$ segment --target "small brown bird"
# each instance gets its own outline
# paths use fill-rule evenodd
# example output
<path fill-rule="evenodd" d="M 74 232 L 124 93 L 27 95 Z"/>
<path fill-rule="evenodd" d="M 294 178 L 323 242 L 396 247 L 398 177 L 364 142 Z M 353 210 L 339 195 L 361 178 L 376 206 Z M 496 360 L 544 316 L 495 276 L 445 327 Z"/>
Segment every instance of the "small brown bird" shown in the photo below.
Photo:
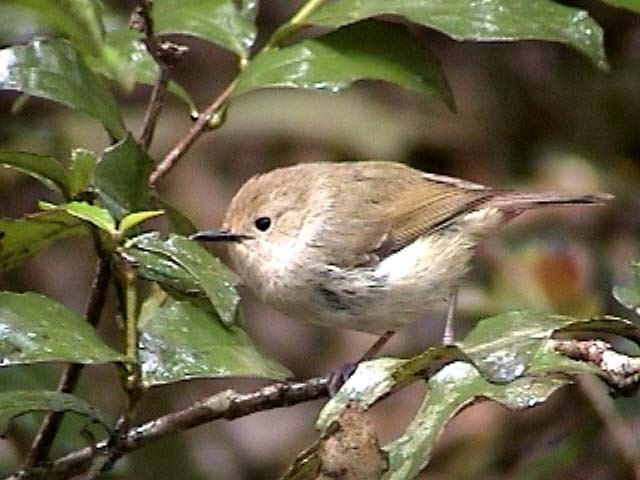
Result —
<path fill-rule="evenodd" d="M 430 303 L 450 298 L 444 342 L 452 342 L 451 324 L 459 282 L 467 270 L 477 242 L 523 211 L 552 205 L 601 204 L 612 197 L 606 194 L 576 195 L 550 192 L 532 193 L 495 189 L 458 179 L 424 172 L 393 162 L 368 161 L 351 163 L 309 163 L 278 169 L 252 178 L 241 187 L 228 208 L 222 230 L 201 232 L 192 237 L 201 240 L 229 242 L 229 252 L 237 273 L 263 301 L 291 317 L 331 327 L 340 327 L 378 334 L 394 331 L 417 318 Z"/>

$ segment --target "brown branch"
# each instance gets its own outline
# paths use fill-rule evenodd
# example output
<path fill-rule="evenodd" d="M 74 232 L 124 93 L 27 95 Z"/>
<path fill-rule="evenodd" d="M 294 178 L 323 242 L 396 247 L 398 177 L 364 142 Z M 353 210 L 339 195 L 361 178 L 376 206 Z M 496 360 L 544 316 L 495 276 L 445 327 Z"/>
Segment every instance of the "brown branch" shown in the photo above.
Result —
<path fill-rule="evenodd" d="M 119 445 L 118 457 L 141 448 L 168 435 L 178 433 L 205 423 L 224 418 L 231 420 L 269 409 L 279 408 L 327 397 L 328 393 L 327 387 L 328 379 L 324 377 L 316 377 L 303 382 L 285 382 L 272 384 L 250 393 L 239 393 L 232 390 L 227 390 L 201 400 L 182 410 L 168 414 L 129 430 Z M 23 470 L 7 478 L 12 480 L 42 478 L 49 480 L 64 479 L 72 477 L 90 469 L 94 458 L 98 452 L 103 452 L 109 449 L 108 441 L 103 441 L 94 446 L 84 448 L 71 453 L 51 463 L 50 467 L 43 473 L 36 470 Z"/>
<path fill-rule="evenodd" d="M 187 133 L 172 149 L 150 174 L 149 183 L 153 186 L 165 175 L 169 172 L 203 132 L 211 127 L 210 121 L 222 108 L 231 95 L 235 86 L 235 82 L 231 82 L 221 93 L 203 112 L 199 114 L 191 129 Z M 297 31 L 305 25 L 305 19 L 321 6 L 325 0 L 307 0 L 290 20 L 277 30 L 261 51 L 266 51 L 279 45 L 284 39 Z M 149 0 L 141 0 L 144 2 Z"/>
<path fill-rule="evenodd" d="M 51 412 L 47 413 L 35 437 L 23 464 L 23 468 L 30 468 L 47 460 L 48 454 L 62 420 L 64 412 Z M 100 257 L 97 264 L 97 269 L 92 288 L 85 312 L 85 318 L 90 325 L 97 326 L 106 300 L 107 289 L 111 275 L 108 257 Z M 83 366 L 82 364 L 69 364 L 65 369 L 61 377 L 57 388 L 57 392 L 69 393 L 73 391 L 78 383 Z"/>
<path fill-rule="evenodd" d="M 203 132 L 209 128 L 209 123 L 212 117 L 216 114 L 229 98 L 235 85 L 233 82 L 228 85 L 198 117 L 188 132 L 156 166 L 150 175 L 149 183 L 154 186 L 159 180 L 171 170 Z"/>
<path fill-rule="evenodd" d="M 148 150 L 152 142 L 158 119 L 163 107 L 166 90 L 170 77 L 169 72 L 170 68 L 164 65 L 160 65 L 158 77 L 153 89 L 145 115 L 143 123 L 143 130 L 139 139 L 139 143 L 144 150 Z"/>
<path fill-rule="evenodd" d="M 143 32 L 145 36 L 144 45 L 159 67 L 158 77 L 152 92 L 143 122 L 143 129 L 138 143 L 147 151 L 151 144 L 159 116 L 162 110 L 170 77 L 170 73 L 174 65 L 181 59 L 188 49 L 184 46 L 169 42 L 162 42 L 155 36 L 153 18 L 151 14 L 152 0 L 140 0 L 138 6 L 133 13 L 129 23 L 131 28 Z"/>

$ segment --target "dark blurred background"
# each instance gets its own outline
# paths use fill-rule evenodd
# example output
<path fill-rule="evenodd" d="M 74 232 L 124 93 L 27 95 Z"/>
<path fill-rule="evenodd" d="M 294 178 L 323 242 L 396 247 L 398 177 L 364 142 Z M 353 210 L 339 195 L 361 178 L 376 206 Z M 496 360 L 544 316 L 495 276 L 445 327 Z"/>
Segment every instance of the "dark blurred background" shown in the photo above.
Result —
<path fill-rule="evenodd" d="M 418 40 L 429 44 L 442 63 L 458 106 L 454 114 L 439 103 L 385 84 L 364 81 L 342 95 L 272 90 L 246 95 L 232 103 L 224 127 L 203 137 L 158 188 L 160 193 L 189 215 L 200 229 L 217 226 L 234 191 L 253 174 L 300 162 L 327 160 L 383 159 L 401 161 L 424 170 L 448 174 L 499 187 L 613 192 L 617 199 L 605 208 L 557 209 L 523 216 L 498 236 L 484 243 L 460 296 L 457 324 L 460 338 L 476 319 L 512 309 L 528 308 L 584 316 L 607 313 L 633 317 L 612 299 L 611 287 L 630 278 L 629 263 L 640 255 L 640 16 L 593 1 L 563 2 L 587 9 L 604 28 L 611 73 L 601 73 L 579 54 L 561 45 L 536 42 L 504 44 L 459 43 L 433 31 L 410 25 Z M 423 477 L 431 479 L 583 479 L 640 478 L 640 399 L 611 399 L 597 382 L 587 380 L 555 394 L 547 404 L 516 414 L 488 402 L 469 407 L 448 426 Z M 322 402 L 314 402 L 258 414 L 229 423 L 215 422 L 163 440 L 125 458 L 107 478 L 166 479 L 181 478 L 276 479 L 300 450 L 315 439 L 313 424 Z M 323 374 L 360 355 L 374 339 L 370 335 L 314 327 L 286 318 L 256 301 L 247 290 L 242 290 L 247 329 L 262 347 L 301 378 Z M 19 114 L 10 113 L 17 94 L 0 91 L 0 149 L 36 151 L 67 159 L 71 148 L 81 146 L 100 152 L 109 142 L 96 122 L 46 101 L 31 99 Z M 90 241 L 73 240 L 58 244 L 16 270 L 0 273 L 0 289 L 41 291 L 81 313 L 88 295 L 94 263 Z M 192 94 L 198 106 L 204 106 L 235 76 L 235 57 L 219 48 L 190 38 L 179 37 L 191 50 L 175 71 L 175 78 Z M 148 393 L 140 408 L 139 421 L 185 406 L 199 398 L 228 387 L 248 391 L 264 383 L 250 380 L 201 380 L 158 388 Z M 414 384 L 372 409 L 373 420 L 383 443 L 400 434 L 422 400 L 424 387 Z M 14 217 L 36 210 L 38 199 L 53 198 L 37 181 L 0 168 L 0 215 Z M 440 341 L 445 306 L 436 305 L 424 318 L 400 332 L 383 353 L 408 356 Z M 110 411 L 117 412 L 123 401 L 115 369 L 95 366 L 85 371 L 79 394 Z M 191 125 L 186 107 L 171 97 L 161 117 L 152 151 L 160 159 Z M 33 414 L 14 423 L 9 438 L 0 441 L 0 474 L 17 468 L 40 418 Z M 28 39 L 36 32 L 46 32 L 31 14 L 0 4 L 0 44 L 4 46 Z M 0 389 L 55 386 L 59 366 L 4 369 L 0 374 Z M 259 44 L 302 2 L 271 0 L 262 4 L 258 18 Z M 142 87 L 120 98 L 129 128 L 138 134 L 150 88 Z M 84 445 L 77 434 L 84 422 L 69 415 L 55 452 Z M 113 297 L 100 326 L 106 338 L 116 346 L 118 337 Z M 135 2 L 105 2 L 114 23 L 124 23 Z"/>

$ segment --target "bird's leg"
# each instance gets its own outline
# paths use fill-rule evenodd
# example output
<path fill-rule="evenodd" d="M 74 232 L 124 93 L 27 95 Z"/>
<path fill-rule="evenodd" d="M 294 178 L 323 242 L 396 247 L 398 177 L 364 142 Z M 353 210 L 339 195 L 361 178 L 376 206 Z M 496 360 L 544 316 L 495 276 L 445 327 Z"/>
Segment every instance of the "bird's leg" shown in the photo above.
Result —
<path fill-rule="evenodd" d="M 369 349 L 363 354 L 358 362 L 358 364 L 365 361 L 371 360 L 384 346 L 388 342 L 395 332 L 390 330 L 383 333 Z"/>
<path fill-rule="evenodd" d="M 346 363 L 330 374 L 328 385 L 329 394 L 333 397 L 341 387 L 355 371 L 358 365 L 362 362 L 370 360 L 380 351 L 393 335 L 395 331 L 385 331 L 374 343 L 360 358 L 356 363 Z"/>
<path fill-rule="evenodd" d="M 446 346 L 453 345 L 454 341 L 454 321 L 455 311 L 457 300 L 458 286 L 451 288 L 449 299 L 444 330 L 442 343 Z"/>

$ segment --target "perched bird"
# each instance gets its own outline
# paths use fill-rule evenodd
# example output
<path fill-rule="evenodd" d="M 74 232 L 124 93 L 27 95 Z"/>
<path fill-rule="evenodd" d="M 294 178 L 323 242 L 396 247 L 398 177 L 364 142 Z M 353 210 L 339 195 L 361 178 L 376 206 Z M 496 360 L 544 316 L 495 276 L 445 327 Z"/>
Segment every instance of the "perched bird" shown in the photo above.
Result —
<path fill-rule="evenodd" d="M 222 229 L 199 232 L 192 237 L 197 240 L 227 241 L 232 262 L 243 281 L 266 303 L 290 317 L 332 327 L 340 327 L 383 335 L 385 340 L 394 331 L 414 320 L 434 301 L 450 299 L 444 343 L 452 342 L 452 323 L 457 287 L 468 268 L 477 242 L 523 211 L 554 205 L 601 204 L 612 197 L 606 194 L 577 195 L 549 192 L 533 193 L 495 189 L 451 177 L 426 173 L 398 163 L 379 161 L 349 163 L 308 163 L 279 169 L 251 178 L 238 191 L 227 210 Z"/>

